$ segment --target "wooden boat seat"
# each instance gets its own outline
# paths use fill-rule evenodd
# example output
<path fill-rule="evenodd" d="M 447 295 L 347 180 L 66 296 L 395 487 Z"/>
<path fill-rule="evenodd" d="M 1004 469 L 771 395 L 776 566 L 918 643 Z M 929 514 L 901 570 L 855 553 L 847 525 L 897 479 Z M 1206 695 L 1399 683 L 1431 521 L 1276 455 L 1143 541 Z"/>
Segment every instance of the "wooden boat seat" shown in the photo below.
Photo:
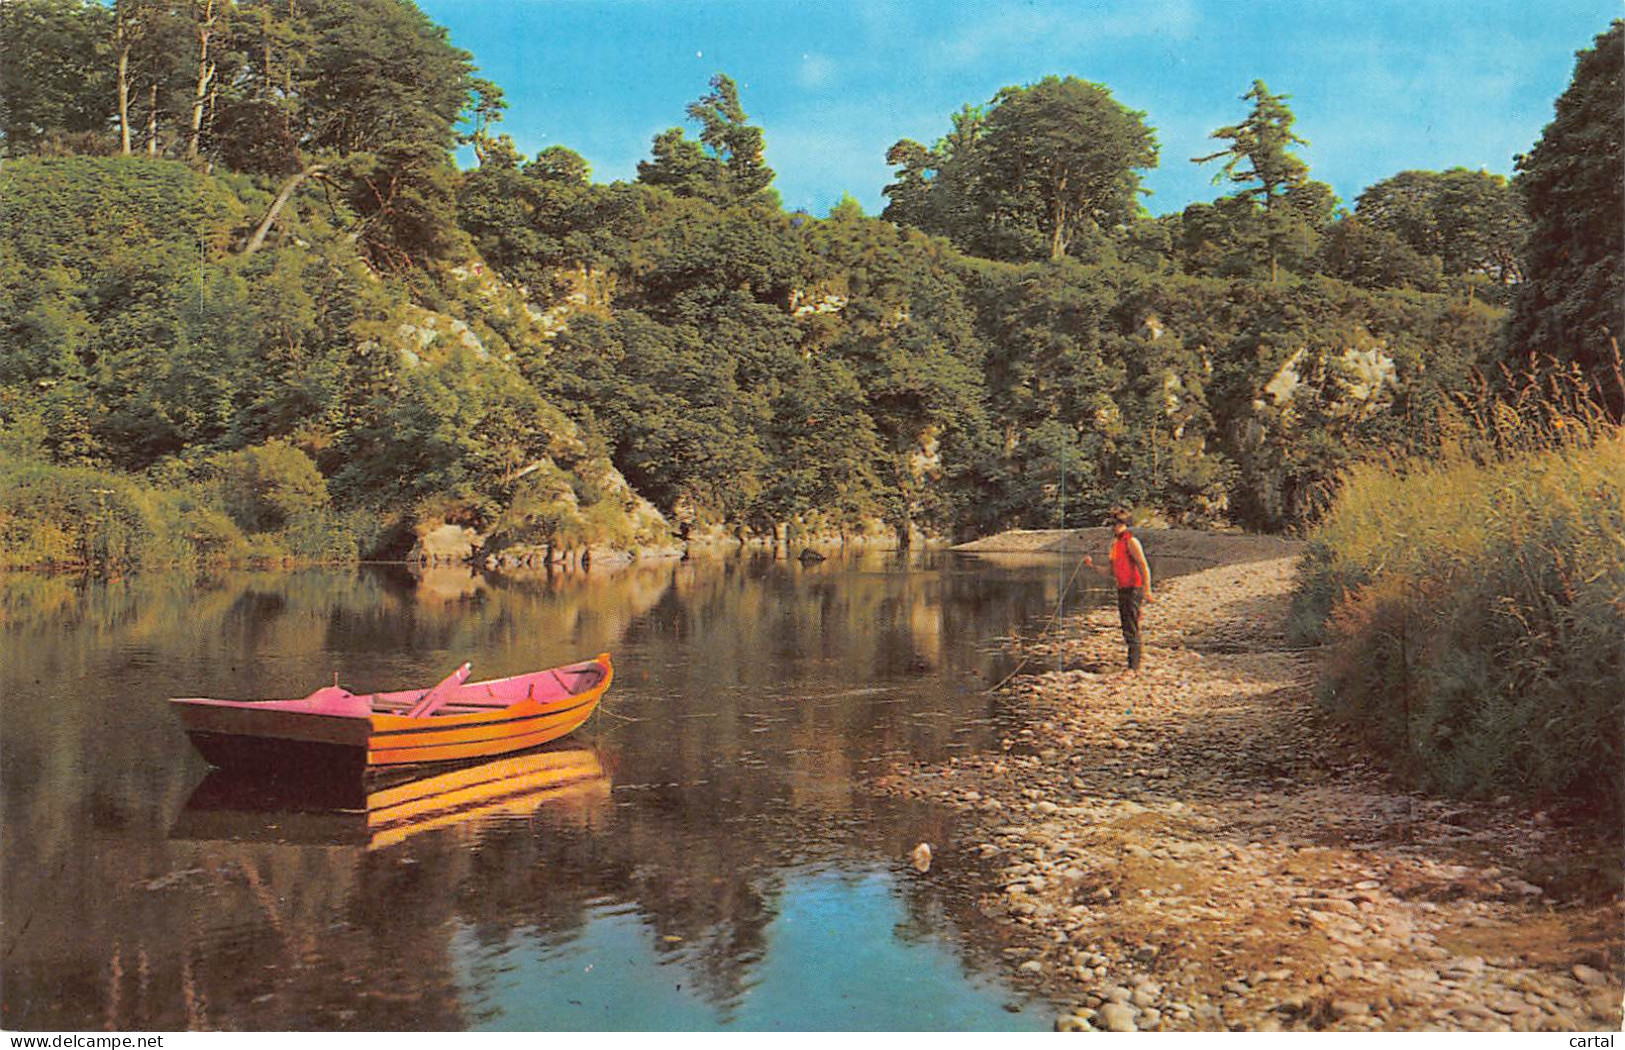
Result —
<path fill-rule="evenodd" d="M 447 714 L 465 714 L 478 713 L 508 706 L 515 702 L 514 698 L 500 696 L 487 686 L 485 697 L 463 695 L 436 708 L 430 717 Z M 564 676 L 571 675 L 578 679 L 583 675 L 594 674 L 595 668 L 567 668 L 563 669 L 552 669 L 548 671 L 563 691 L 560 697 L 544 697 L 549 701 L 576 694 L 579 690 L 579 684 L 572 686 L 571 681 Z M 412 698 L 393 698 L 383 699 L 375 697 L 371 699 L 374 713 L 403 715 L 409 712 L 417 701 Z M 533 699 L 536 687 L 532 684 L 525 699 Z"/>
<path fill-rule="evenodd" d="M 436 709 L 435 714 L 448 713 L 477 713 L 507 706 L 509 702 L 493 700 L 489 703 L 448 703 Z M 374 702 L 373 709 L 376 713 L 387 714 L 404 714 L 410 707 L 408 703 L 394 702 Z"/>

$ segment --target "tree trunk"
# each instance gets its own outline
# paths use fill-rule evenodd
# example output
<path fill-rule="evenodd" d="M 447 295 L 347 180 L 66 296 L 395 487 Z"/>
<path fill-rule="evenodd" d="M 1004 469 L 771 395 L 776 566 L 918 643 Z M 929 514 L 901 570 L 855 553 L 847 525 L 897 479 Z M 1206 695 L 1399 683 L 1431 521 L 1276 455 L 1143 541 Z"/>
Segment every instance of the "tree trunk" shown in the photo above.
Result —
<path fill-rule="evenodd" d="M 314 164 L 293 175 L 283 184 L 266 215 L 257 228 L 242 253 L 244 258 L 250 257 L 261 248 L 268 233 L 279 215 L 299 185 L 306 179 L 320 175 L 324 169 L 321 164 Z"/>
<path fill-rule="evenodd" d="M 1263 205 L 1265 214 L 1263 226 L 1265 246 L 1270 268 L 1270 284 L 1277 284 L 1276 250 L 1276 232 L 1273 220 L 1273 186 L 1265 180 L 1263 187 Z"/>
<path fill-rule="evenodd" d="M 150 87 L 149 94 L 149 109 L 147 127 L 147 155 L 154 158 L 158 155 L 157 140 L 157 123 L 158 87 L 155 81 Z"/>
<path fill-rule="evenodd" d="M 128 72 L 130 47 L 122 24 L 118 32 L 120 40 L 118 54 L 117 77 L 117 94 L 122 155 L 127 155 L 132 153 L 129 117 L 129 87 Z"/>
<path fill-rule="evenodd" d="M 270 12 L 268 6 L 261 6 L 260 11 L 261 45 L 262 55 L 263 81 L 262 90 L 268 97 L 273 88 L 274 82 L 273 78 L 271 44 Z"/>
<path fill-rule="evenodd" d="M 1052 223 L 1050 251 L 1050 261 L 1057 261 L 1065 254 L 1068 243 L 1066 229 L 1068 211 L 1064 195 L 1067 189 L 1067 180 L 1063 177 L 1055 191 L 1050 210 Z"/>
<path fill-rule="evenodd" d="M 214 0 L 205 0 L 202 19 L 197 26 L 199 44 L 198 75 L 193 102 L 190 135 L 187 151 L 187 160 L 194 160 L 199 156 L 201 132 L 205 105 L 211 93 L 211 87 L 216 67 L 209 57 L 209 48 L 214 19 Z"/>

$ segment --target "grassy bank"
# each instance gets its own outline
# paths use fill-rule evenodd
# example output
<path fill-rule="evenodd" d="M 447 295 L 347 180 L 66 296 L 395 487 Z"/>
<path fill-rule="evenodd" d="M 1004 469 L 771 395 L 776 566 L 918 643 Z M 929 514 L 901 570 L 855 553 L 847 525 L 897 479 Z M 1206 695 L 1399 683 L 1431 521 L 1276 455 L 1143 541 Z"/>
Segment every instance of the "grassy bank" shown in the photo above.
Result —
<path fill-rule="evenodd" d="M 1298 634 L 1330 645 L 1321 691 L 1324 705 L 1358 728 L 1402 770 L 1430 786 L 1467 794 L 1569 795 L 1617 812 L 1625 799 L 1622 735 L 1625 729 L 1625 449 L 1620 429 L 1560 423 L 1512 452 L 1458 449 L 1429 462 L 1363 466 L 1352 471 L 1331 513 L 1312 536 L 1298 578 L 1293 620 Z"/>
<path fill-rule="evenodd" d="M 160 480 L 108 470 L 50 464 L 38 458 L 0 453 L 0 570 L 26 568 L 72 569 L 111 572 L 155 568 L 354 560 L 357 547 L 351 531 L 329 506 L 325 482 L 305 455 L 285 446 L 274 445 L 216 457 L 182 476 Z"/>

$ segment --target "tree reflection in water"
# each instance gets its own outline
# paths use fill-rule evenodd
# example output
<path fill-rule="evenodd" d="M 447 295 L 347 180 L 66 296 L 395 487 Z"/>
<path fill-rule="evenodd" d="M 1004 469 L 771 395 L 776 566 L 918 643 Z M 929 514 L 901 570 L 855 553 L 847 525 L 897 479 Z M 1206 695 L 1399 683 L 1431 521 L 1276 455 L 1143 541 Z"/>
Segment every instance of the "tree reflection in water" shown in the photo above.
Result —
<path fill-rule="evenodd" d="M 637 565 L 614 572 L 492 577 L 452 568 L 417 574 L 395 567 L 88 581 L 63 576 L 0 575 L 0 728 L 4 734 L 3 1025 L 8 1028 L 437 1030 L 588 1024 L 538 987 L 500 994 L 509 972 L 594 965 L 585 954 L 632 930 L 659 980 L 684 989 L 669 1013 L 639 1011 L 648 1003 L 610 999 L 589 1027 L 838 1026 L 1033 1026 L 1037 1014 L 1004 1014 L 1007 991 L 969 975 L 990 968 L 975 911 L 931 880 L 900 876 L 909 849 L 926 840 L 951 857 L 955 830 L 946 812 L 868 794 L 863 780 L 899 761 L 933 760 L 994 745 L 1007 717 L 983 688 L 1005 669 L 986 641 L 1043 623 L 1058 594 L 1055 565 L 1003 568 L 948 558 L 868 555 L 812 565 L 742 559 Z M 357 808 L 190 798 L 205 776 L 162 702 L 170 695 L 297 696 L 333 677 L 362 690 L 437 680 L 465 658 L 491 678 L 561 663 L 603 650 L 614 652 L 618 676 L 597 718 L 562 744 L 602 770 L 515 796 L 472 797 L 379 827 L 344 822 Z M 777 1006 L 779 965 L 817 943 L 828 959 L 799 961 L 811 1005 L 821 983 L 840 988 L 854 959 L 885 967 L 851 988 L 890 994 L 897 1014 L 887 1024 L 883 1007 Z M 819 941 L 785 922 L 822 901 L 837 939 Z M 834 922 L 847 913 L 872 916 L 872 931 Z"/>

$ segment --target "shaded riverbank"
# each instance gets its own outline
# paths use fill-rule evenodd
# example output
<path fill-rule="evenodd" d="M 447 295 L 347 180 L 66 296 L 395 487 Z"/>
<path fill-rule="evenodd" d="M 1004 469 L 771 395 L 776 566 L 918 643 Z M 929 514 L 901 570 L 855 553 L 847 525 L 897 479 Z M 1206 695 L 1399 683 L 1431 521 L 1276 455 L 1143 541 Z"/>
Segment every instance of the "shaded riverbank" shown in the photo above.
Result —
<path fill-rule="evenodd" d="M 1295 558 L 1277 556 L 1171 580 L 1148 608 L 1146 671 L 1134 678 L 1119 677 L 1122 653 L 1113 610 L 1095 608 L 1067 620 L 1049 637 L 1015 643 L 1035 671 L 1004 688 L 1026 712 L 1025 725 L 1002 740 L 1004 753 L 899 769 L 881 789 L 955 806 L 965 814 L 959 857 L 943 857 L 937 878 L 959 881 L 1010 934 L 1009 965 L 1069 1008 L 1056 1021 L 1061 1029 L 1613 1030 L 1620 1028 L 1622 919 L 1620 843 L 1567 815 L 1504 801 L 1468 803 L 1403 790 L 1318 714 L 1313 700 L 1314 654 L 1289 647 L 1284 630 Z"/>

